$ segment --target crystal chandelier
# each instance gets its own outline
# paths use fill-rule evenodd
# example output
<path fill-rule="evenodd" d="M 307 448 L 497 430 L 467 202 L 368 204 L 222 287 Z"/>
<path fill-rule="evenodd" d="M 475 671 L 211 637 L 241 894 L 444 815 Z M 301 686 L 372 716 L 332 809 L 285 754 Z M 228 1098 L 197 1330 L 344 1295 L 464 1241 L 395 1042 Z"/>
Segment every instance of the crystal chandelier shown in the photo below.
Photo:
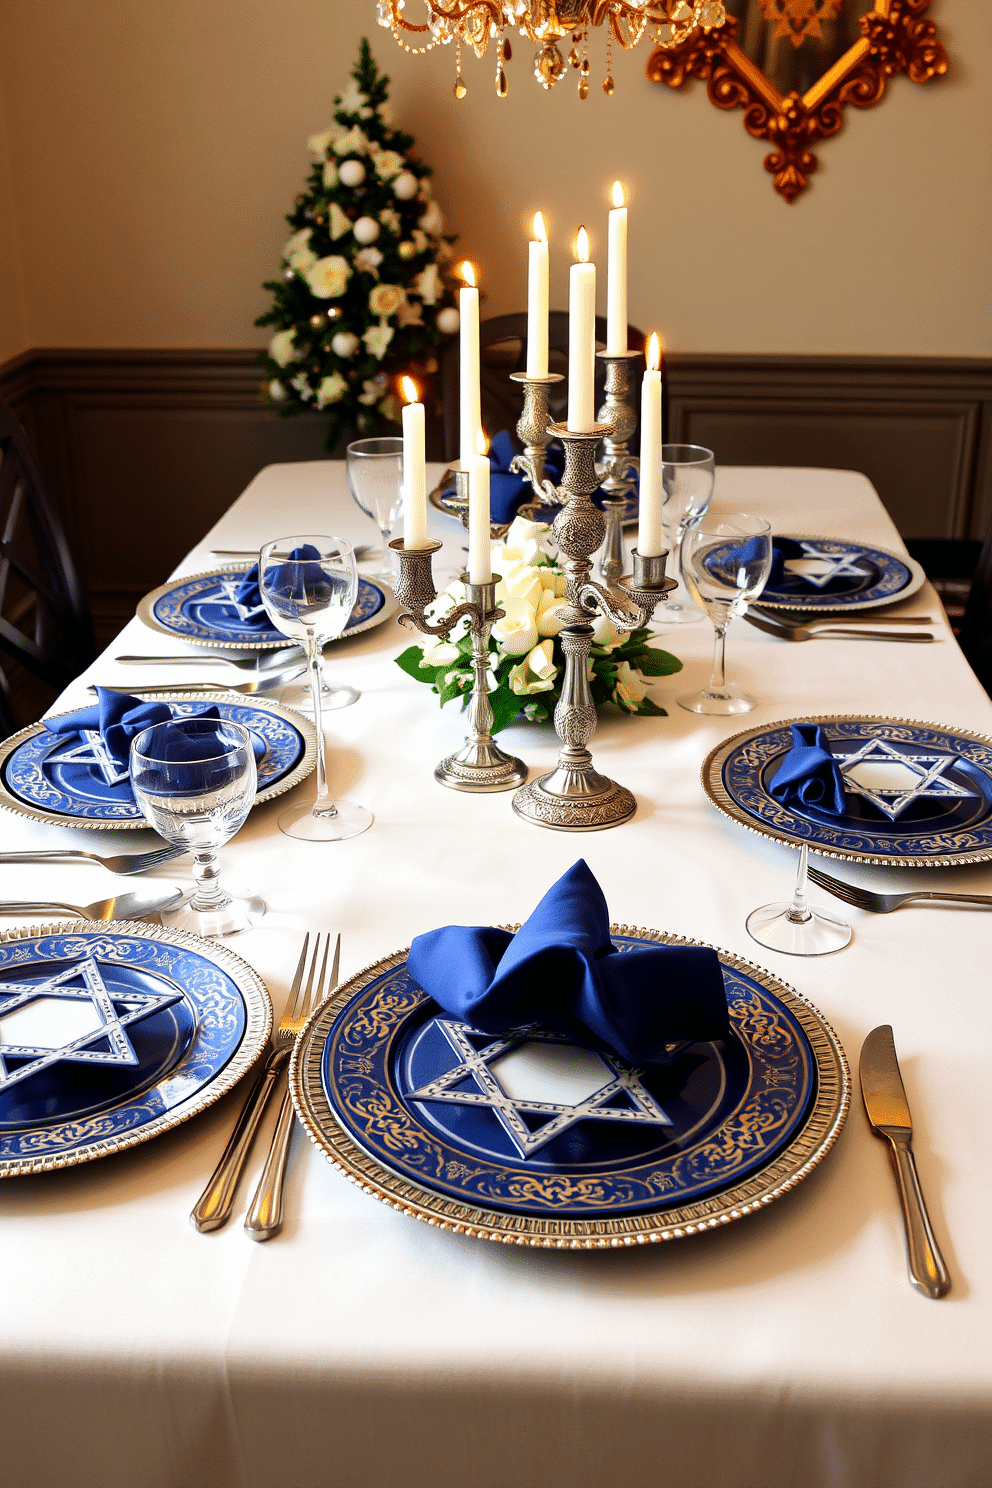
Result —
<path fill-rule="evenodd" d="M 468 91 L 461 70 L 461 50 L 464 43 L 481 59 L 492 41 L 496 58 L 495 86 L 498 96 L 507 96 L 508 86 L 505 65 L 511 58 L 511 36 L 515 33 L 537 46 L 533 67 L 535 78 L 548 90 L 572 68 L 577 72 L 579 98 L 588 97 L 591 66 L 588 51 L 590 29 L 606 26 L 606 65 L 602 88 L 607 97 L 613 95 L 612 42 L 624 49 L 633 49 L 646 33 L 654 45 L 669 49 L 683 44 L 697 27 L 709 31 L 727 20 L 723 0 L 415 0 L 423 6 L 424 20 L 407 19 L 407 0 L 377 0 L 377 19 L 408 53 L 419 55 L 451 42 L 456 44 L 455 98 L 462 99 Z"/>

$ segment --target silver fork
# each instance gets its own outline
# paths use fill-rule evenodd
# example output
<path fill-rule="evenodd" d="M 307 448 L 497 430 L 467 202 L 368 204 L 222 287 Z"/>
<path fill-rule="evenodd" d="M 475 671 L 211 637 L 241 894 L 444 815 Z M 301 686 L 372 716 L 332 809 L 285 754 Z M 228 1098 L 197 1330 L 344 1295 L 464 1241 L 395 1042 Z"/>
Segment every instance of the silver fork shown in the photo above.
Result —
<path fill-rule="evenodd" d="M 174 682 L 166 684 L 146 684 L 139 681 L 132 684 L 135 695 L 154 695 L 177 692 L 227 692 L 248 695 L 262 694 L 279 689 L 306 672 L 306 662 L 301 663 L 281 670 L 273 670 L 260 673 L 250 681 L 232 683 L 221 680 L 206 682 Z M 112 691 L 121 691 L 117 684 L 92 684 L 88 690 L 95 693 L 97 685 Z"/>
<path fill-rule="evenodd" d="M 934 635 L 928 633 L 888 630 L 883 628 L 871 629 L 856 629 L 846 625 L 836 626 L 825 625 L 807 626 L 792 624 L 785 625 L 770 620 L 764 615 L 759 616 L 749 609 L 743 615 L 747 622 L 765 633 L 792 642 L 802 642 L 822 638 L 893 642 L 929 643 L 934 641 Z"/>
<path fill-rule="evenodd" d="M 277 1123 L 268 1154 L 257 1188 L 246 1217 L 244 1228 L 254 1240 L 261 1242 L 271 1238 L 281 1230 L 283 1219 L 283 1186 L 294 1121 L 294 1110 L 288 1087 L 284 1094 Z M 317 952 L 316 948 L 307 986 L 306 1009 L 300 1020 L 301 1024 L 308 1012 L 337 987 L 339 969 L 341 937 L 338 933 L 329 980 L 325 983 L 330 936 L 326 940 L 318 985 L 312 999 L 310 993 Z"/>
<path fill-rule="evenodd" d="M 219 1163 L 191 1214 L 191 1221 L 199 1232 L 209 1232 L 222 1227 L 230 1217 L 238 1184 L 262 1115 L 281 1074 L 288 1064 L 294 1041 L 309 1011 L 309 998 L 319 947 L 319 935 L 316 943 L 305 994 L 301 990 L 310 937 L 308 932 L 305 939 L 291 989 L 286 1011 L 273 1036 L 273 1045 L 264 1067 L 247 1099 Z"/>
<path fill-rule="evenodd" d="M 124 655 L 111 658 L 115 663 L 130 664 L 172 665 L 182 664 L 197 665 L 212 665 L 223 664 L 253 674 L 289 664 L 291 659 L 287 653 L 294 652 L 298 658 L 301 650 L 297 647 L 280 647 L 271 652 L 259 653 L 249 659 L 228 657 L 213 653 L 206 655 Z"/>
<path fill-rule="evenodd" d="M 188 849 L 184 847 L 167 846 L 163 848 L 142 853 L 116 855 L 105 857 L 79 849 L 67 849 L 17 852 L 13 851 L 0 853 L 0 863 L 28 863 L 38 861 L 61 861 L 84 860 L 98 863 L 112 873 L 126 876 L 145 872 L 186 853 Z"/>
<path fill-rule="evenodd" d="M 865 889 L 834 878 L 820 870 L 808 867 L 808 877 L 818 886 L 854 907 L 876 913 L 890 913 L 908 901 L 916 900 L 978 904 L 992 907 L 992 896 L 977 894 L 964 894 L 922 890 L 902 893 L 882 893 Z"/>

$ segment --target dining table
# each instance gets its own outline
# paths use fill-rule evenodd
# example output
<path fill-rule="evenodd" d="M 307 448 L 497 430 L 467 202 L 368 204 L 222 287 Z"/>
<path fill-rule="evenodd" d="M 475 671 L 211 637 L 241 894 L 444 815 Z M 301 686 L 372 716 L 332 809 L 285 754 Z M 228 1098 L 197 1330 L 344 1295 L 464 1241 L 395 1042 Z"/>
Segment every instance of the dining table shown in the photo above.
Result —
<path fill-rule="evenodd" d="M 298 842 L 276 828 L 281 809 L 314 793 L 314 777 L 255 809 L 220 855 L 226 885 L 263 896 L 268 911 L 257 927 L 227 942 L 265 981 L 277 1018 L 285 1008 L 305 931 L 341 932 L 341 983 L 435 926 L 521 923 L 554 881 L 582 857 L 602 884 L 613 920 L 711 943 L 766 968 L 814 1004 L 839 1037 L 854 1075 L 852 1106 L 835 1146 L 794 1191 L 720 1229 L 638 1247 L 587 1251 L 498 1244 L 416 1221 L 350 1181 L 295 1129 L 281 1234 L 259 1245 L 242 1228 L 277 1112 L 272 1103 L 226 1228 L 198 1234 L 188 1219 L 238 1116 L 246 1084 L 157 1139 L 82 1165 L 0 1181 L 0 1424 L 5 1481 L 20 1488 L 387 1488 L 601 1488 L 602 1483 L 721 1488 L 983 1488 L 992 1483 L 992 1269 L 990 928 L 988 909 L 923 903 L 880 915 L 838 905 L 853 926 L 852 944 L 834 955 L 802 958 L 760 949 L 744 929 L 752 908 L 791 895 L 797 853 L 724 817 L 703 793 L 699 770 L 709 751 L 745 726 L 835 713 L 917 719 L 992 736 L 992 704 L 966 662 L 928 583 L 891 613 L 932 617 L 932 645 L 824 639 L 797 645 L 734 620 L 727 641 L 728 674 L 758 698 L 746 719 L 692 715 L 674 699 L 710 676 L 713 626 L 654 620 L 655 642 L 681 658 L 683 671 L 651 683 L 660 718 L 604 709 L 591 745 L 597 767 L 634 791 L 638 810 L 625 826 L 580 836 L 530 825 L 513 813 L 510 794 L 462 794 L 434 782 L 434 765 L 464 738 L 464 717 L 395 665 L 416 638 L 396 618 L 326 648 L 325 675 L 361 697 L 324 715 L 330 790 L 372 810 L 372 829 L 345 842 Z M 369 543 L 378 535 L 350 498 L 344 461 L 268 465 L 180 563 L 176 575 L 218 568 L 212 549 L 253 549 L 276 537 L 317 532 Z M 898 532 L 864 474 L 828 469 L 719 467 L 713 508 L 763 515 L 776 531 L 854 538 L 904 551 Z M 903 1225 L 886 1145 L 872 1133 L 857 1090 L 857 1056 L 870 1029 L 891 1024 L 913 1115 L 917 1165 L 952 1287 L 940 1301 L 923 1297 L 908 1283 Z M 117 655 L 175 653 L 176 641 L 133 618 L 51 711 L 83 705 L 91 682 L 140 692 L 142 682 L 241 681 L 230 667 L 124 666 Z M 0 865 L 0 899 L 97 900 L 116 882 L 96 863 Z M 66 829 L 0 812 L 3 848 L 37 850 L 71 844 L 104 853 L 154 846 L 153 832 Z M 904 869 L 812 860 L 867 887 L 992 892 L 992 866 Z M 559 745 L 550 723 L 521 723 L 498 738 L 535 773 L 552 769 Z M 438 589 L 465 566 L 467 535 L 452 517 L 430 512 Z M 190 859 L 177 858 L 141 881 L 188 884 Z"/>

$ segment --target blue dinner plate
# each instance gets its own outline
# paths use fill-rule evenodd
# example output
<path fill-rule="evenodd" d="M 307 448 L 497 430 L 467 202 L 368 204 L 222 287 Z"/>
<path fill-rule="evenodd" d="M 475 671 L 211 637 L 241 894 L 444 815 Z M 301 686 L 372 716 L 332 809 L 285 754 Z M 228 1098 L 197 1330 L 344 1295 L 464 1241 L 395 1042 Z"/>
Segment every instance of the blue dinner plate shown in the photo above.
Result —
<path fill-rule="evenodd" d="M 906 598 L 917 591 L 924 581 L 923 570 L 912 560 L 874 545 L 832 538 L 803 536 L 790 538 L 802 548 L 802 554 L 785 559 L 782 575 L 774 584 L 767 584 L 758 601 L 759 606 L 772 609 L 797 609 L 806 612 L 855 610 L 889 604 Z"/>
<path fill-rule="evenodd" d="M 446 1016 L 413 980 L 402 962 L 370 980 L 339 1009 L 318 1052 L 321 1089 L 334 1118 L 353 1142 L 398 1177 L 465 1204 L 532 1218 L 609 1220 L 691 1203 L 749 1178 L 788 1146 L 806 1119 L 817 1088 L 817 1062 L 799 1017 L 757 976 L 722 958 L 733 1035 L 730 1040 L 673 1047 L 667 1065 L 635 1069 L 609 1053 L 577 1048 L 562 1036 L 535 1027 L 494 1038 Z M 613 934 L 621 953 L 640 943 L 638 936 Z"/>
<path fill-rule="evenodd" d="M 138 606 L 138 614 L 146 623 L 178 640 L 209 646 L 244 649 L 281 647 L 290 644 L 286 636 L 271 625 L 263 607 L 248 608 L 238 603 L 235 595 L 248 566 L 241 565 L 175 580 L 146 596 Z M 356 605 L 342 634 L 346 636 L 368 626 L 386 608 L 386 597 L 382 587 L 366 578 L 360 577 Z"/>
<path fill-rule="evenodd" d="M 0 803 L 54 819 L 91 826 L 144 825 L 144 818 L 133 798 L 129 781 L 110 780 L 97 745 L 71 744 L 38 723 L 6 742 L 0 768 Z M 313 726 L 287 708 L 229 700 L 219 696 L 187 701 L 168 700 L 174 717 L 191 717 L 215 706 L 222 717 L 244 725 L 264 747 L 258 762 L 258 801 L 280 792 L 296 772 L 304 779 L 307 757 L 313 754 Z"/>
<path fill-rule="evenodd" d="M 844 777 L 846 810 L 840 817 L 794 800 L 784 804 L 772 795 L 769 787 L 791 745 L 791 721 L 748 730 L 717 747 L 703 764 L 703 785 L 715 805 L 746 827 L 797 846 L 804 842 L 822 854 L 900 866 L 947 866 L 992 858 L 992 740 L 926 723 L 870 717 L 827 717 L 793 721 L 818 723 L 824 731 Z"/>
<path fill-rule="evenodd" d="M 229 951 L 173 930 L 116 924 L 0 938 L 0 1013 L 4 1037 L 0 1050 L 0 1176 L 75 1163 L 131 1145 L 176 1124 L 212 1102 L 244 1073 L 265 1045 L 271 1025 L 271 1011 L 264 987 L 252 970 Z"/>

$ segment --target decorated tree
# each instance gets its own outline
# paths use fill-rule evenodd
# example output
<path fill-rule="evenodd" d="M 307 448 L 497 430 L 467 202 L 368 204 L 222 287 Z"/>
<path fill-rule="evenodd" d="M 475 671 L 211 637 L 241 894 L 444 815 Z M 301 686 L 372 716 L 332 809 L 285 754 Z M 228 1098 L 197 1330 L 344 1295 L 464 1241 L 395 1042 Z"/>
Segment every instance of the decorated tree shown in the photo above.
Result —
<path fill-rule="evenodd" d="M 431 194 L 430 169 L 410 153 L 414 138 L 396 129 L 387 99 L 389 79 L 380 75 L 366 39 L 362 43 L 352 82 L 337 98 L 333 124 L 307 141 L 315 157 L 305 186 L 286 218 L 293 232 L 284 248 L 282 278 L 266 282 L 274 303 L 255 323 L 275 328 L 265 354 L 267 398 L 286 416 L 315 408 L 332 412 L 326 447 L 332 450 L 345 428 L 372 436 L 400 418 L 395 383 L 400 373 L 409 373 L 422 385 L 437 368 L 437 350 L 444 336 L 458 330 L 458 312 L 443 270 L 453 255 L 441 211 Z"/>

